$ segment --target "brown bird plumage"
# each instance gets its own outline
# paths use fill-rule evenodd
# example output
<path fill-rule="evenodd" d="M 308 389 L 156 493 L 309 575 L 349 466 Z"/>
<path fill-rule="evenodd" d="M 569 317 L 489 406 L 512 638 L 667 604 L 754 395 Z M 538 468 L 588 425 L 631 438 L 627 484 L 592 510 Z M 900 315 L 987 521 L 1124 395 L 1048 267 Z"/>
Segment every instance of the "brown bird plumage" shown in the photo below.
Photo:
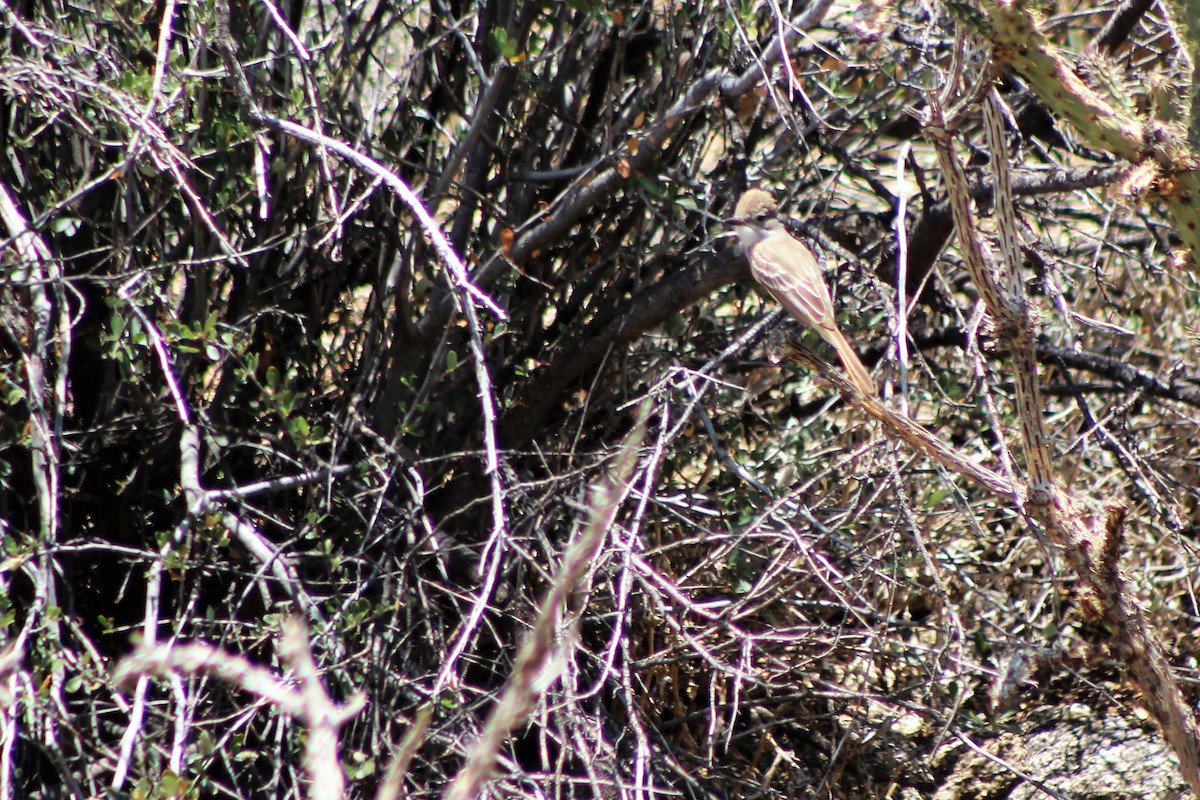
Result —
<path fill-rule="evenodd" d="M 814 329 L 835 348 L 851 381 L 862 394 L 874 395 L 876 390 L 868 371 L 837 326 L 830 294 L 816 258 L 808 246 L 791 235 L 776 213 L 776 203 L 772 195 L 762 189 L 750 189 L 743 194 L 736 205 L 734 218 L 730 220 L 748 256 L 753 276 L 800 322 Z"/>

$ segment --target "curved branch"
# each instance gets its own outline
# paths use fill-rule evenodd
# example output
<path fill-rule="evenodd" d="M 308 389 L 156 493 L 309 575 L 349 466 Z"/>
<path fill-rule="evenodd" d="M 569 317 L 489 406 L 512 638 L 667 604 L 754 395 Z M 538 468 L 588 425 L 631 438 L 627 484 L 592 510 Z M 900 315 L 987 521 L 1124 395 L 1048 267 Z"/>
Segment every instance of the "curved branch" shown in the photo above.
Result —
<path fill-rule="evenodd" d="M 1148 372 L 1137 368 L 1123 361 L 1087 352 L 1067 349 L 1040 342 L 1036 348 L 1039 360 L 1046 363 L 1057 363 L 1103 376 L 1126 387 L 1139 389 L 1150 397 L 1178 402 L 1200 409 L 1200 388 L 1192 383 L 1167 382 Z"/>
<path fill-rule="evenodd" d="M 588 170 L 576 179 L 574 188 L 566 192 L 558 206 L 550 210 L 546 218 L 514 242 L 506 257 L 500 252 L 495 253 L 474 277 L 474 284 L 485 288 L 500 275 L 509 262 L 521 264 L 562 237 L 597 204 L 615 195 L 631 175 L 657 172 L 650 168 L 671 135 L 693 117 L 718 101 L 738 97 L 753 89 L 762 78 L 762 70 L 781 60 L 784 48 L 776 37 L 767 47 L 758 64 L 737 75 L 724 68 L 710 70 L 693 83 L 676 102 L 666 109 L 637 141 L 636 148 L 607 160 L 612 163 L 595 174 Z M 433 303 L 416 327 L 420 337 L 427 338 L 442 329 L 453 308 L 453 298 L 444 296 Z M 823 0 L 795 20 L 792 30 L 809 29 L 818 22 L 831 4 L 831 0 Z"/>
<path fill-rule="evenodd" d="M 1113 53 L 1128 39 L 1130 33 L 1140 20 L 1153 5 L 1153 0 L 1124 0 L 1112 14 L 1100 33 L 1092 40 L 1091 46 Z"/>
<path fill-rule="evenodd" d="M 500 436 L 505 447 L 520 447 L 536 432 L 544 419 L 576 379 L 599 363 L 611 349 L 624 345 L 662 323 L 672 315 L 721 287 L 748 277 L 748 268 L 744 260 L 729 253 L 713 255 L 690 267 L 673 271 L 664 279 L 644 289 L 620 307 L 609 317 L 582 336 L 578 347 L 567 353 L 560 353 L 552 363 L 532 376 L 500 422 Z"/>
<path fill-rule="evenodd" d="M 1189 406 L 1200 408 L 1200 387 L 1190 382 L 1166 382 L 1150 372 L 1137 368 L 1122 360 L 1084 351 L 1065 348 L 1041 340 L 1034 345 L 1038 363 L 1085 371 L 1111 381 L 1114 389 L 1138 389 L 1148 397 L 1182 403 Z M 918 350 L 948 346 L 965 348 L 967 343 L 967 331 L 957 327 L 941 328 L 916 328 L 909 333 Z"/>

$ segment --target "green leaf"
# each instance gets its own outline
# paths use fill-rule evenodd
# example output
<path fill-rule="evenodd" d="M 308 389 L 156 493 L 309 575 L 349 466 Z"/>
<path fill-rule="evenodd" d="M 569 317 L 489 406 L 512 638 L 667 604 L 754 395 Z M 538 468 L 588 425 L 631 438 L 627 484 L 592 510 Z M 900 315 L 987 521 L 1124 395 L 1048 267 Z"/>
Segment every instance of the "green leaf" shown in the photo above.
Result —
<path fill-rule="evenodd" d="M 281 416 L 285 418 L 289 418 L 295 409 L 296 397 L 293 392 L 284 390 L 278 394 L 277 401 L 278 409 Z"/>
<path fill-rule="evenodd" d="M 515 49 L 515 47 L 509 38 L 506 31 L 502 28 L 493 28 L 489 35 L 492 46 L 496 52 L 507 57 L 509 52 Z"/>
<path fill-rule="evenodd" d="M 511 39 L 503 28 L 494 28 L 489 35 L 493 47 L 506 61 L 523 61 L 525 56 L 520 51 L 517 42 Z"/>
<path fill-rule="evenodd" d="M 289 420 L 291 432 L 294 438 L 303 441 L 307 441 L 310 432 L 310 428 L 306 419 L 302 417 L 296 417 Z"/>
<path fill-rule="evenodd" d="M 70 237 L 74 236 L 81 227 L 81 222 L 78 218 L 72 217 L 58 217 L 50 222 L 51 231 Z"/>

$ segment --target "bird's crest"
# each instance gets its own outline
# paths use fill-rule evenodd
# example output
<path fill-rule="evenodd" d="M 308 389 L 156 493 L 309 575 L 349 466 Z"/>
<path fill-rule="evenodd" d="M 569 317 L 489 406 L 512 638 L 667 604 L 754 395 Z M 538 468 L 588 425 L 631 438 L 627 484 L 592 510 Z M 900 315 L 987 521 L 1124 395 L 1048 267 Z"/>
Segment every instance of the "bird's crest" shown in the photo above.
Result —
<path fill-rule="evenodd" d="M 752 188 L 742 194 L 735 207 L 734 218 L 740 220 L 757 220 L 763 217 L 774 213 L 778 207 L 774 198 L 769 192 L 762 189 Z"/>

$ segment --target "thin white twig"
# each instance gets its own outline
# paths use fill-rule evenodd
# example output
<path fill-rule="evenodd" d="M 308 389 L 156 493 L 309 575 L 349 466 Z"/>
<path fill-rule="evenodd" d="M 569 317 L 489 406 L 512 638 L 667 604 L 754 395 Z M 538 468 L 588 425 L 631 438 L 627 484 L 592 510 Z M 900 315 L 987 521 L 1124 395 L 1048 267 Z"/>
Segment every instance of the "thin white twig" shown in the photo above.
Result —
<path fill-rule="evenodd" d="M 264 122 L 298 139 L 327 148 L 370 174 L 383 180 L 388 186 L 412 211 L 429 237 L 435 249 L 452 274 L 455 286 L 466 292 L 500 319 L 507 320 L 504 310 L 482 291 L 471 283 L 465 265 L 419 198 L 399 176 L 375 160 L 338 140 L 287 120 L 262 115 Z"/>
<path fill-rule="evenodd" d="M 42 548 L 35 580 L 35 598 L 29 615 L 31 619 L 39 619 L 44 608 L 58 606 L 54 561 L 50 552 L 59 539 L 59 508 L 60 458 L 62 420 L 66 399 L 67 346 L 70 340 L 70 319 L 61 289 L 62 279 L 57 262 L 45 241 L 33 230 L 5 184 L 0 183 L 0 216 L 21 260 L 13 271 L 11 280 L 29 284 L 29 315 L 32 343 L 19 354 L 26 376 L 26 400 L 29 412 L 30 457 L 39 513 L 39 540 Z M 50 697 L 56 705 L 62 706 L 63 665 L 58 664 L 51 671 Z M 47 361 L 52 355 L 57 365 L 52 407 L 47 409 Z M 56 337 L 51 336 L 52 303 L 46 290 L 47 284 L 55 289 L 59 303 Z M 44 633 L 48 641 L 61 641 L 59 621 L 49 617 Z M 45 738 L 48 744 L 56 741 L 56 722 L 47 716 Z"/>
<path fill-rule="evenodd" d="M 644 435 L 649 401 L 643 404 L 634 428 L 618 454 L 612 477 L 592 489 L 589 522 L 569 545 L 549 592 L 542 602 L 532 630 L 518 653 L 512 673 L 479 738 L 470 749 L 464 764 L 444 796 L 448 800 L 475 800 L 493 771 L 500 748 L 511 732 L 521 725 L 556 677 L 565 649 L 555 638 L 560 615 L 567 613 L 572 634 L 586 592 L 585 579 L 600 551 L 620 507 L 630 488 L 630 478 L 638 460 L 638 451 Z"/>
<path fill-rule="evenodd" d="M 897 321 L 896 336 L 897 359 L 899 367 L 899 409 L 904 415 L 908 415 L 908 378 L 909 358 L 907 340 L 908 294 L 907 290 L 908 246 L 906 219 L 908 193 L 904 184 L 905 164 L 912 145 L 906 141 L 901 147 L 896 158 L 896 188 L 897 208 L 894 224 L 897 245 L 896 264 L 896 317 Z"/>
<path fill-rule="evenodd" d="M 293 617 L 285 620 L 279 649 L 281 657 L 299 684 L 294 688 L 269 670 L 256 666 L 244 658 L 203 643 L 144 647 L 121 661 L 114 673 L 114 683 L 121 685 L 135 679 L 140 685 L 151 676 L 161 676 L 176 680 L 178 675 L 210 675 L 266 700 L 308 727 L 304 759 L 309 778 L 309 797 L 313 800 L 344 800 L 345 776 L 338 759 L 338 729 L 362 710 L 366 699 L 358 693 L 341 706 L 333 702 L 323 685 L 308 642 L 308 631 L 302 620 Z"/>
<path fill-rule="evenodd" d="M 312 56 L 295 32 L 290 27 L 274 3 L 269 0 L 260 0 L 266 7 L 270 16 L 277 26 L 281 30 L 291 43 L 299 59 L 304 62 L 311 62 Z"/>
<path fill-rule="evenodd" d="M 191 424 L 191 417 L 187 401 L 175 375 L 175 371 L 164 341 L 156 326 L 132 298 L 132 291 L 146 276 L 146 272 L 140 272 L 117 289 L 118 297 L 126 302 L 130 309 L 139 319 L 157 357 L 170 393 L 175 404 L 178 418 L 185 426 Z"/>

